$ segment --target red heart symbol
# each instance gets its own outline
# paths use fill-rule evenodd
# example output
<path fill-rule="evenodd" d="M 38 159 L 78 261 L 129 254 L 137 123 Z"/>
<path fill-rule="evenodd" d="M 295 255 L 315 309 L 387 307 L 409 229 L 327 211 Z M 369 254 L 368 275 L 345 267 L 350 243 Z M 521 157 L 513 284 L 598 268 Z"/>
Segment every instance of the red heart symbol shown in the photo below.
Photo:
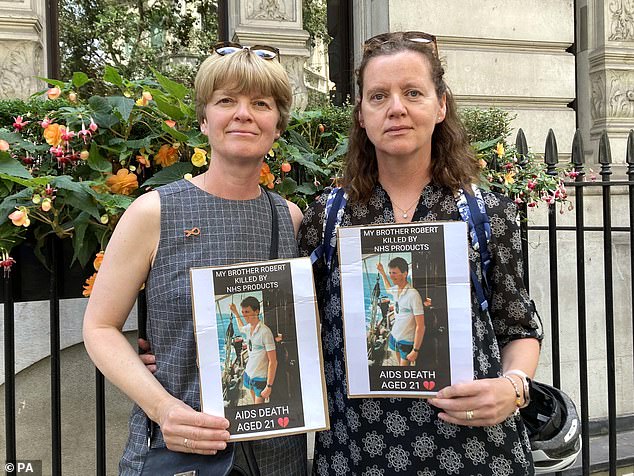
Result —
<path fill-rule="evenodd" d="M 287 427 L 289 423 L 289 418 L 287 417 L 283 417 L 285 418 L 280 417 L 279 419 L 278 417 L 278 423 L 282 428 L 286 428 Z"/>
<path fill-rule="evenodd" d="M 427 390 L 432 391 L 435 386 L 435 382 L 433 381 L 424 381 L 423 383 L 423 387 Z"/>

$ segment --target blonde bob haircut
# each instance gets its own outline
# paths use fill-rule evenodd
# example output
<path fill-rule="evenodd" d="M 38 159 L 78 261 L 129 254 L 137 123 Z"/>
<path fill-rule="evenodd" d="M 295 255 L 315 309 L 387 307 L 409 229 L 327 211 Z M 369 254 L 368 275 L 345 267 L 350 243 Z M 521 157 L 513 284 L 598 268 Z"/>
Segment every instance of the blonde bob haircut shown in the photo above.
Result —
<path fill-rule="evenodd" d="M 267 61 L 246 49 L 222 56 L 217 54 L 208 57 L 201 65 L 195 78 L 196 112 L 200 125 L 205 119 L 205 109 L 214 92 L 219 89 L 227 89 L 233 92 L 252 94 L 253 93 L 273 97 L 279 111 L 280 116 L 276 127 L 283 132 L 288 124 L 292 97 L 292 92 L 288 76 L 283 66 L 275 59 Z"/>

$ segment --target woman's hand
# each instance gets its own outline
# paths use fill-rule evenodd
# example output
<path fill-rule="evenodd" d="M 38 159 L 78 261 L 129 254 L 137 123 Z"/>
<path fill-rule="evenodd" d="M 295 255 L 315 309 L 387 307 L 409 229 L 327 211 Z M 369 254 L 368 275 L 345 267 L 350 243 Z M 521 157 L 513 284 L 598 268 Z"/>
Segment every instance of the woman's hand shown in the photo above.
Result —
<path fill-rule="evenodd" d="M 442 389 L 435 398 L 429 399 L 429 403 L 443 410 L 439 415 L 440 419 L 452 424 L 471 426 L 489 426 L 497 424 L 503 421 L 516 410 L 515 397 L 515 391 L 510 382 L 505 378 L 491 378 L 456 384 Z"/>
<path fill-rule="evenodd" d="M 212 455 L 226 448 L 229 435 L 228 429 L 229 421 L 222 417 L 218 417 L 195 411 L 183 402 L 172 397 L 164 406 L 160 413 L 158 424 L 159 424 L 167 447 L 174 451 Z"/>

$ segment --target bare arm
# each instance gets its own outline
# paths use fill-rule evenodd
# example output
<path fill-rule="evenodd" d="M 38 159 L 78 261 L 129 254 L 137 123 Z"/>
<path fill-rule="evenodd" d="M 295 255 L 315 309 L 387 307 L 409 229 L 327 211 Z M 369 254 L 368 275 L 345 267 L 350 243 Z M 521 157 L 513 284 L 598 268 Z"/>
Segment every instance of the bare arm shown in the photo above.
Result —
<path fill-rule="evenodd" d="M 383 265 L 379 262 L 377 265 L 377 269 L 383 280 L 386 290 L 390 289 L 392 285 L 389 280 L 385 272 Z"/>
<path fill-rule="evenodd" d="M 268 385 L 273 385 L 275 380 L 276 375 L 277 363 L 277 359 L 276 350 L 267 351 L 268 362 L 267 377 L 267 386 L 261 393 L 262 398 L 269 398 L 271 391 L 271 387 L 268 387 Z"/>
<path fill-rule="evenodd" d="M 243 328 L 245 324 L 238 310 L 236 305 L 233 303 L 230 304 L 230 312 L 236 316 L 236 322 L 241 333 L 243 332 Z"/>
<path fill-rule="evenodd" d="M 149 417 L 160 425 L 169 448 L 178 451 L 194 451 L 200 453 L 212 454 L 226 446 L 228 423 L 225 419 L 197 412 L 167 392 L 147 368 L 124 336 L 121 330 L 135 302 L 138 292 L 148 275 L 158 242 L 160 231 L 160 207 L 158 193 L 153 192 L 138 198 L 120 220 L 108 246 L 94 285 L 84 318 L 83 336 L 86 348 L 92 360 L 107 378 L 140 406 Z M 185 437 L 195 443 L 195 447 L 183 445 Z"/>
<path fill-rule="evenodd" d="M 293 224 L 294 228 L 295 235 L 296 237 L 303 219 L 303 214 L 299 207 L 294 203 L 287 200 L 287 203 Z"/>
<path fill-rule="evenodd" d="M 422 314 L 420 315 L 414 315 L 416 323 L 414 343 L 412 351 L 407 355 L 407 359 L 411 362 L 415 362 L 418 357 L 419 353 L 413 349 L 420 349 L 424 336 L 425 330 L 425 326 L 424 315 Z"/>

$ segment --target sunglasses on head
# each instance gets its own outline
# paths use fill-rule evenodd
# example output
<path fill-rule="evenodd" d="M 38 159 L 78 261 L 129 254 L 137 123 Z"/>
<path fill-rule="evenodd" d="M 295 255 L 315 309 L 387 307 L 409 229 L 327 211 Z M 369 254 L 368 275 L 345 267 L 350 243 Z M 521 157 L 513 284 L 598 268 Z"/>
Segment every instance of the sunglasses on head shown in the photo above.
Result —
<path fill-rule="evenodd" d="M 426 45 L 433 46 L 435 55 L 438 58 L 438 50 L 436 37 L 428 33 L 416 31 L 407 31 L 409 32 L 397 33 L 383 33 L 370 38 L 364 42 L 364 55 L 369 53 L 382 46 L 389 43 L 401 41 L 410 41 L 422 45 Z"/>
<path fill-rule="evenodd" d="M 212 47 L 213 51 L 222 56 L 229 55 L 243 50 L 247 50 L 265 60 L 272 60 L 276 58 L 280 61 L 279 50 L 277 48 L 265 45 L 242 46 L 241 44 L 233 42 L 221 42 Z"/>

